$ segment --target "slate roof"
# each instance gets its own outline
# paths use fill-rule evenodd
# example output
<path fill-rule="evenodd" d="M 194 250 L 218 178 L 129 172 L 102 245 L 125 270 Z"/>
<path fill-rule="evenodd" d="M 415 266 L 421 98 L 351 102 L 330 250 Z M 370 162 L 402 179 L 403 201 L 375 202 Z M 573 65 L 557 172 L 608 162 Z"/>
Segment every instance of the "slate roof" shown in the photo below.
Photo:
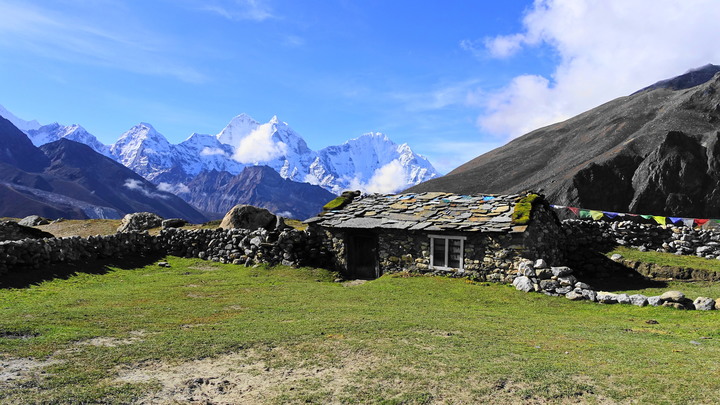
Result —
<path fill-rule="evenodd" d="M 349 204 L 342 209 L 331 211 L 326 211 L 304 222 L 330 228 L 365 229 L 391 229 L 433 231 L 492 232 L 518 233 L 524 232 L 527 226 L 516 226 L 512 224 L 511 217 L 516 204 L 523 196 L 519 195 L 462 195 L 438 192 L 429 192 L 414 194 L 376 194 L 357 197 Z"/>

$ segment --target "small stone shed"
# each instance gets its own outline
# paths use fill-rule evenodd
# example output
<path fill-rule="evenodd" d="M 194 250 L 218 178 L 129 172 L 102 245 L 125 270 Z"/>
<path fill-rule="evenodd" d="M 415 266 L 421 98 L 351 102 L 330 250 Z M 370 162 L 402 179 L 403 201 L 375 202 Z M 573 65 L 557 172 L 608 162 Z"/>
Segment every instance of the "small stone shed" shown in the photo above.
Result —
<path fill-rule="evenodd" d="M 322 213 L 305 221 L 313 232 L 322 236 L 323 242 L 336 268 L 348 277 L 371 279 L 386 273 L 403 271 L 458 275 L 480 280 L 510 282 L 518 261 L 543 259 L 550 264 L 562 262 L 564 233 L 556 216 L 542 196 L 530 193 L 519 195 L 461 195 L 437 192 L 413 194 L 381 195 L 377 194 L 362 196 L 348 192 L 327 205 Z"/>

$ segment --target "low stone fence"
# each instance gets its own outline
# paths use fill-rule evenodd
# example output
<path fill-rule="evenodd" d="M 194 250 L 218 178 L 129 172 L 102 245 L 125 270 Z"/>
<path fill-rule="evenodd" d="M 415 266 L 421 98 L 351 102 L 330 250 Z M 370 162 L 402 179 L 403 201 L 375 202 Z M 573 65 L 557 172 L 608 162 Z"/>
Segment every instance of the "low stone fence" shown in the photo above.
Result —
<path fill-rule="evenodd" d="M 92 236 L 87 238 L 75 237 L 35 239 L 28 239 L 0 242 L 0 274 L 18 268 L 34 269 L 84 260 L 89 260 L 151 253 L 160 250 L 159 241 L 146 233 L 124 233 L 104 236 Z"/>
<path fill-rule="evenodd" d="M 263 229 L 252 231 L 245 229 L 215 229 L 187 230 L 170 228 L 162 231 L 157 235 L 150 235 L 144 232 L 133 232 L 102 236 L 34 239 L 0 242 L 0 274 L 15 270 L 30 270 L 72 263 L 80 261 L 162 253 L 183 257 L 194 257 L 218 262 L 251 265 L 256 263 L 279 264 L 294 266 L 324 266 L 327 262 L 327 254 L 323 252 L 322 245 L 313 234 L 293 229 L 270 232 Z"/>
<path fill-rule="evenodd" d="M 264 228 L 252 231 L 245 229 L 221 229 L 187 230 L 170 228 L 162 231 L 157 238 L 163 249 L 169 254 L 182 257 L 196 257 L 202 259 L 225 263 L 241 264 L 249 266 L 257 263 L 278 264 L 297 267 L 301 266 L 320 265 L 325 259 L 326 255 L 323 251 L 322 246 L 316 237 L 306 232 L 290 228 L 280 231 L 267 232 Z"/>
<path fill-rule="evenodd" d="M 563 224 L 567 237 L 567 247 L 569 251 L 590 246 L 597 249 L 610 248 L 615 245 L 627 246 L 644 251 L 652 250 L 683 255 L 693 255 L 711 259 L 720 258 L 720 232 L 709 229 L 697 229 L 681 226 L 670 226 L 664 227 L 657 225 L 640 224 L 628 221 L 617 222 L 572 220 L 564 220 Z"/>

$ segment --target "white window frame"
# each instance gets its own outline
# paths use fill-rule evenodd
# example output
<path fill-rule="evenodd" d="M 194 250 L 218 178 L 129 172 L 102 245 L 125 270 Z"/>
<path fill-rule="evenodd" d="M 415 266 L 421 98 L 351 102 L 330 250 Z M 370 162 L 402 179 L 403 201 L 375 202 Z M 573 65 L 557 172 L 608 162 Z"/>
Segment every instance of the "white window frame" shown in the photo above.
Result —
<path fill-rule="evenodd" d="M 447 270 L 454 269 L 454 267 L 448 267 L 449 257 L 449 240 L 460 240 L 460 252 L 461 256 L 459 261 L 461 265 L 456 269 L 463 270 L 464 268 L 464 246 L 466 237 L 462 236 L 438 235 L 429 235 L 430 241 L 430 261 L 429 268 L 432 269 Z M 441 240 L 444 242 L 444 266 L 434 266 L 435 258 L 435 242 Z"/>

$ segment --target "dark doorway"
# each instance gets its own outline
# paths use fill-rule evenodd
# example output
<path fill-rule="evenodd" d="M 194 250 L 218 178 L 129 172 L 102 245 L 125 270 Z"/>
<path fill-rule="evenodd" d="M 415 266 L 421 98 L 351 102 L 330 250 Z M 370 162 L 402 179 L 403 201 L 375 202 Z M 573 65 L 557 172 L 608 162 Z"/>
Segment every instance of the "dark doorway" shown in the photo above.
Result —
<path fill-rule="evenodd" d="M 348 276 L 359 279 L 374 279 L 380 276 L 377 260 L 377 249 L 378 243 L 377 236 L 373 234 L 348 235 L 347 254 L 347 262 Z"/>

